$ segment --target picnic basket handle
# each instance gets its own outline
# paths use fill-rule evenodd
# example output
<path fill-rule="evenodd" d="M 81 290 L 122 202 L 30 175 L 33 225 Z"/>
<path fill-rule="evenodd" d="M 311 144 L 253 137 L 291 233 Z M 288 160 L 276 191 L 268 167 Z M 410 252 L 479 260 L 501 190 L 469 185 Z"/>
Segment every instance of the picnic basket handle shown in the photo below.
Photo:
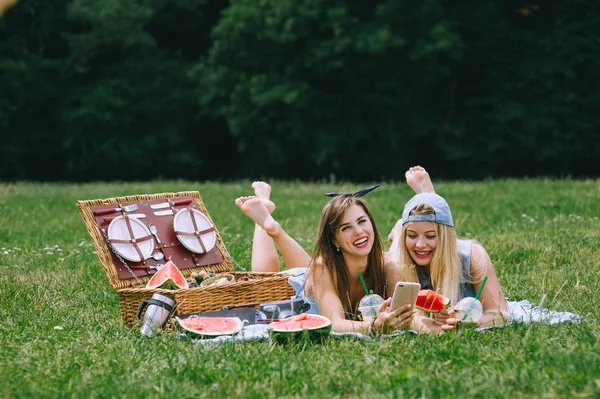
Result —
<path fill-rule="evenodd" d="M 297 309 L 298 313 L 303 313 L 308 311 L 311 307 L 310 302 L 309 304 L 306 300 L 304 301 L 303 302 L 301 306 Z"/>
<path fill-rule="evenodd" d="M 147 300 L 143 300 L 139 303 L 136 315 L 136 320 L 140 320 L 140 317 L 145 308 L 149 305 L 150 305 L 152 300 L 150 299 L 145 299 Z"/>

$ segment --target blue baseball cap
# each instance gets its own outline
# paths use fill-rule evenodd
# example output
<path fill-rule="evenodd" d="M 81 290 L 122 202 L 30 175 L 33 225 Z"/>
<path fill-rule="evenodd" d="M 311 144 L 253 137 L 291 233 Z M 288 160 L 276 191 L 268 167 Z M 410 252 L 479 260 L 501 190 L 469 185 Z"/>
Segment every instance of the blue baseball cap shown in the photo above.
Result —
<path fill-rule="evenodd" d="M 404 208 L 402 215 L 402 224 L 419 221 L 431 221 L 452 227 L 454 227 L 452 215 L 448 204 L 442 197 L 434 193 L 428 192 L 425 193 L 417 194 L 408 201 Z M 435 213 L 430 215 L 410 215 L 410 213 L 414 208 L 421 204 L 426 204 L 433 208 Z"/>

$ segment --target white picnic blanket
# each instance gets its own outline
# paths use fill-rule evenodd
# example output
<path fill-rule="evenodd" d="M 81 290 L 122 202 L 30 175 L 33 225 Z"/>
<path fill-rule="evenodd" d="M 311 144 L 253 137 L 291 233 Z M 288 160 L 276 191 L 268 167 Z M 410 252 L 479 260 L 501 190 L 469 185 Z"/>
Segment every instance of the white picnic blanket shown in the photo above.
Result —
<path fill-rule="evenodd" d="M 535 322 L 553 324 L 565 322 L 577 323 L 585 320 L 582 316 L 570 312 L 556 311 L 533 305 L 528 300 L 514 301 L 507 300 L 507 305 L 509 312 L 509 324 L 514 323 L 523 323 L 527 324 Z M 268 325 L 266 324 L 247 325 L 237 334 L 230 336 L 220 336 L 209 339 L 194 339 L 183 333 L 177 333 L 177 337 L 196 343 L 206 344 L 226 342 L 231 342 L 257 340 L 265 340 L 269 338 Z M 375 338 L 357 332 L 343 333 L 330 332 L 331 337 L 339 338 L 348 337 L 353 337 L 361 339 L 378 339 L 397 336 L 407 333 L 418 334 L 417 332 L 410 330 L 401 330 L 389 335 L 379 336 Z M 502 326 L 487 327 L 475 329 L 481 331 Z"/>
<path fill-rule="evenodd" d="M 532 305 L 528 300 L 523 300 L 519 301 L 507 301 L 507 304 L 509 312 L 509 323 L 518 322 L 527 324 L 534 322 L 553 324 L 565 322 L 572 322 L 577 323 L 585 320 L 582 316 L 569 312 L 548 310 L 550 309 Z"/>

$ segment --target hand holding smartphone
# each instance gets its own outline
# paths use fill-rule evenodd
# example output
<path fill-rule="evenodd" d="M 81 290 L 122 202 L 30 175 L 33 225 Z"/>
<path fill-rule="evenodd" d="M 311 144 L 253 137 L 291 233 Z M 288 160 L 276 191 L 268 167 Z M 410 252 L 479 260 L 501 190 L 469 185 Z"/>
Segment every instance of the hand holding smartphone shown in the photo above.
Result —
<path fill-rule="evenodd" d="M 403 305 L 407 304 L 411 304 L 414 309 L 418 293 L 421 287 L 419 283 L 411 282 L 407 282 L 401 281 L 396 284 L 390 308 L 395 309 Z"/>

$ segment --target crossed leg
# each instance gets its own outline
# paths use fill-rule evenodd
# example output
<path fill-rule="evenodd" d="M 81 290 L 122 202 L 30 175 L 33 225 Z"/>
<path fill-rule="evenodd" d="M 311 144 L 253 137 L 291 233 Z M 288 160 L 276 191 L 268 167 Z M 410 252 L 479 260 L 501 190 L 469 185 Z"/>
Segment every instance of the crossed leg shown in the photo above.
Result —
<path fill-rule="evenodd" d="M 267 183 L 258 181 L 252 184 L 256 196 L 242 197 L 235 200 L 236 205 L 249 217 L 255 222 L 252 251 L 251 271 L 262 272 L 280 272 L 280 263 L 277 248 L 281 254 L 286 268 L 301 267 L 308 267 L 311 259 L 307 252 L 291 237 L 271 215 L 276 206 L 270 199 L 271 187 Z"/>
<path fill-rule="evenodd" d="M 427 192 L 435 193 L 435 189 L 427 171 L 423 167 L 416 165 L 418 166 L 410 167 L 409 169 L 405 174 L 407 184 L 414 190 L 416 194 Z M 402 219 L 399 219 L 388 236 L 388 244 L 398 244 L 397 240 L 399 240 L 402 229 Z"/>

